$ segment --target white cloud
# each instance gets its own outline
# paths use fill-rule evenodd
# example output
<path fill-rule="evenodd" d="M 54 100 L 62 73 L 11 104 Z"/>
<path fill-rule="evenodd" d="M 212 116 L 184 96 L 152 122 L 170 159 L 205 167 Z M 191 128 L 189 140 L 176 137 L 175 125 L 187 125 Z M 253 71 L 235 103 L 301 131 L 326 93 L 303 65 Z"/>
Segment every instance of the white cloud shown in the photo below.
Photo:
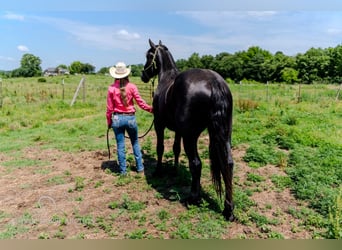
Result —
<path fill-rule="evenodd" d="M 141 36 L 137 33 L 130 33 L 126 30 L 122 29 L 123 30 L 119 30 L 117 33 L 118 37 L 119 37 L 126 40 L 139 39 L 140 37 Z"/>
<path fill-rule="evenodd" d="M 267 17 L 276 15 L 278 13 L 275 11 L 249 11 L 246 13 L 250 16 L 259 18 L 263 17 Z"/>
<path fill-rule="evenodd" d="M 77 22 L 72 20 L 60 18 L 41 17 L 35 16 L 34 19 L 40 22 L 48 25 L 53 26 L 71 35 L 75 41 L 81 44 L 91 45 L 92 46 L 103 49 L 123 49 L 128 50 L 135 47 L 135 41 L 140 39 L 140 35 L 136 32 L 128 31 L 128 29 L 124 29 L 115 25 L 108 26 L 104 25 L 94 25 L 81 22 Z M 124 43 L 121 41 L 123 40 L 127 41 Z"/>
<path fill-rule="evenodd" d="M 6 19 L 13 20 L 23 21 L 25 19 L 23 15 L 14 14 L 14 13 L 7 12 L 3 17 Z"/>
<path fill-rule="evenodd" d="M 24 52 L 28 52 L 29 50 L 27 46 L 23 45 L 18 45 L 17 48 L 18 50 Z"/>
<path fill-rule="evenodd" d="M 11 61 L 11 62 L 15 61 L 15 59 L 11 57 L 1 56 L 0 55 L 0 60 L 3 61 Z"/>

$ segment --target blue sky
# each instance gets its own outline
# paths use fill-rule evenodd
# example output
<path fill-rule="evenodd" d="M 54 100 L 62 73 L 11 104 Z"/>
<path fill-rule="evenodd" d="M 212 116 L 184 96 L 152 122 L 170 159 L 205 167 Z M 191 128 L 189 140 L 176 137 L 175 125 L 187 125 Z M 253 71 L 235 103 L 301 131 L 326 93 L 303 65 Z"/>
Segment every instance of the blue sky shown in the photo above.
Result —
<path fill-rule="evenodd" d="M 101 67 L 113 66 L 117 61 L 124 61 L 128 64 L 144 63 L 149 37 L 156 43 L 160 40 L 168 47 L 176 60 L 182 58 L 186 59 L 195 52 L 201 55 L 215 55 L 222 52 L 234 53 L 242 50 L 246 50 L 251 46 L 259 46 L 273 53 L 281 51 L 288 55 L 303 53 L 312 47 L 319 48 L 335 47 L 342 43 L 342 0 L 334 0 L 317 1 L 299 0 L 275 1 L 269 0 L 241 0 L 237 1 L 221 0 L 175 0 L 171 1 L 143 0 L 110 0 L 84 1 L 62 0 L 55 1 L 37 0 L 12 0 L 2 2 L 0 13 L 0 70 L 11 70 L 19 67 L 23 53 L 30 53 L 41 58 L 43 69 L 61 64 L 69 65 L 74 61 L 93 64 L 98 71 Z"/>

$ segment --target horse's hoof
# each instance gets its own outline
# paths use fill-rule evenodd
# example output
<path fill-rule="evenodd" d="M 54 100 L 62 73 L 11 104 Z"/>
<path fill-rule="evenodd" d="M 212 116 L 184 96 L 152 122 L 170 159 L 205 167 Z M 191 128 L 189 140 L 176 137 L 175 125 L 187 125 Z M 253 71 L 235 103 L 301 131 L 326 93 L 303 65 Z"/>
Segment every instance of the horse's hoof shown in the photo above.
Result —
<path fill-rule="evenodd" d="M 191 205 L 199 206 L 202 202 L 202 199 L 200 198 L 188 197 L 185 201 L 185 203 L 187 207 Z"/>
<path fill-rule="evenodd" d="M 236 220 L 234 219 L 236 219 L 234 215 L 231 211 L 227 211 L 225 208 L 223 212 L 222 213 L 222 214 L 226 220 L 232 222 Z"/>

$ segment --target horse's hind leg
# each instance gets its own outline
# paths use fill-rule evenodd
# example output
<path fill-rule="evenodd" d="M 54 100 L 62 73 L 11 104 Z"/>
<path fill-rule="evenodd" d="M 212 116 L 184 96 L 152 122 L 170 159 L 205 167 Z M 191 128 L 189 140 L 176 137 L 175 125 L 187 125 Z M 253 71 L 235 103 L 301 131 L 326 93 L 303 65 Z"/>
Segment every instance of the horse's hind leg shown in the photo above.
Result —
<path fill-rule="evenodd" d="M 232 156 L 230 143 L 228 141 L 227 145 L 228 153 L 228 167 L 224 169 L 224 171 L 222 174 L 224 182 L 225 188 L 225 194 L 224 209 L 222 213 L 226 219 L 226 220 L 233 221 L 235 220 L 233 212 L 234 208 L 233 199 L 232 197 L 233 191 L 232 187 L 233 183 L 233 170 L 234 164 Z"/>
<path fill-rule="evenodd" d="M 189 166 L 192 177 L 191 184 L 191 195 L 189 199 L 189 203 L 194 204 L 199 204 L 200 202 L 200 188 L 201 190 L 200 181 L 201 175 L 202 165 L 197 149 L 197 137 L 184 137 L 183 139 L 184 149 L 187 155 L 189 162 Z"/>
<path fill-rule="evenodd" d="M 178 167 L 179 161 L 179 157 L 181 149 L 181 137 L 179 133 L 175 133 L 175 137 L 173 146 L 174 158 L 174 166 L 177 167 Z"/>

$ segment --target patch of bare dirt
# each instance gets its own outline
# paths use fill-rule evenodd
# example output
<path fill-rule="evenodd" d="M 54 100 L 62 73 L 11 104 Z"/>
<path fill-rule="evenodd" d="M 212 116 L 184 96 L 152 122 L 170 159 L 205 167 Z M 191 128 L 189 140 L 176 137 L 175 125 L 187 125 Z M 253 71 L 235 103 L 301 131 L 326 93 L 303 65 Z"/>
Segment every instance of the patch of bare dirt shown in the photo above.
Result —
<path fill-rule="evenodd" d="M 12 236 L 16 238 L 36 239 L 43 234 L 48 234 L 50 238 L 86 238 L 90 239 L 117 238 L 124 238 L 126 233 L 139 228 L 138 222 L 127 217 L 121 217 L 108 207 L 110 203 L 122 201 L 123 197 L 128 196 L 133 200 L 142 202 L 146 207 L 144 211 L 146 217 L 155 215 L 163 209 L 168 211 L 173 217 L 187 209 L 179 202 L 174 202 L 156 197 L 157 192 L 154 188 L 138 189 L 140 182 L 146 182 L 146 177 L 151 174 L 145 164 L 146 176 L 139 176 L 133 171 L 129 174 L 135 179 L 128 185 L 120 185 L 120 177 L 109 173 L 105 170 L 114 165 L 114 160 L 108 161 L 108 154 L 106 150 L 89 152 L 67 153 L 52 149 L 43 149 L 36 147 L 24 150 L 22 158 L 28 160 L 39 163 L 32 166 L 18 167 L 0 166 L 0 210 L 2 217 L 0 221 L 0 227 L 4 229 L 11 225 L 21 225 L 27 230 Z M 270 165 L 259 169 L 252 169 L 241 159 L 245 153 L 245 147 L 233 149 L 233 154 L 235 161 L 235 174 L 239 186 L 243 188 L 248 173 L 254 173 L 265 177 L 265 181 L 260 184 L 258 192 L 253 192 L 251 198 L 256 204 L 254 209 L 259 213 L 268 217 L 277 219 L 280 223 L 267 228 L 261 229 L 252 223 L 247 225 L 238 222 L 230 223 L 228 232 L 222 237 L 227 239 L 238 238 L 263 238 L 263 229 L 281 233 L 286 238 L 295 238 L 300 239 L 311 238 L 310 232 L 305 230 L 293 230 L 300 227 L 300 221 L 294 218 L 287 212 L 289 207 L 296 207 L 300 205 L 293 196 L 288 189 L 280 191 L 276 189 L 270 179 L 271 175 L 285 175 L 282 169 Z M 95 230 L 92 225 L 94 218 L 115 217 L 115 225 L 110 225 L 110 236 L 106 230 Z M 153 224 L 144 226 L 152 237 L 158 237 L 158 229 Z M 8 161 L 12 158 L 4 154 L 0 154 L 1 163 Z M 166 145 L 166 151 L 172 148 L 172 144 L 170 140 Z M 202 178 L 204 185 L 208 182 Z M 93 220 L 87 221 L 91 215 Z"/>

